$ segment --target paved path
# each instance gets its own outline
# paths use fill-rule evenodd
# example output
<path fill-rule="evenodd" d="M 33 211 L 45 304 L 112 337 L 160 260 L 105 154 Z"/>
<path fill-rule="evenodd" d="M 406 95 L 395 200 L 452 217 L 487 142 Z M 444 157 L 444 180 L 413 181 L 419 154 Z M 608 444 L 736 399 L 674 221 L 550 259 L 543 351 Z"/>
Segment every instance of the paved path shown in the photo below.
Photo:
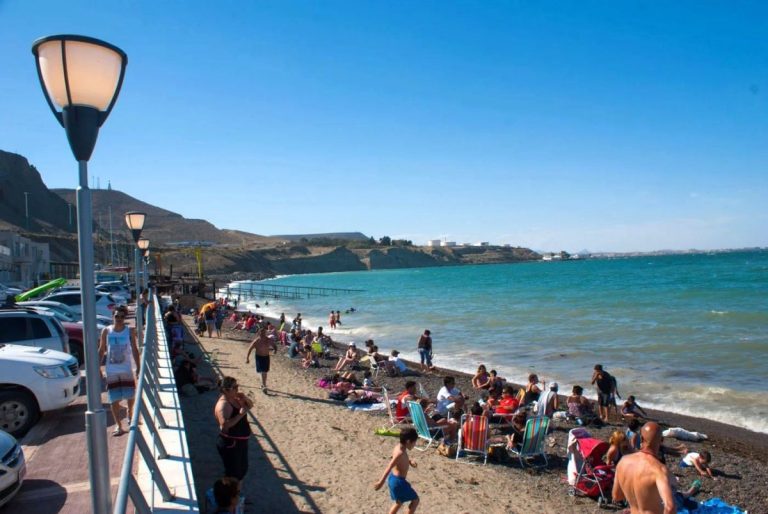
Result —
<path fill-rule="evenodd" d="M 62 513 L 83 514 L 91 511 L 89 478 L 88 473 L 88 457 L 86 448 L 85 423 L 86 399 L 83 395 L 67 408 L 57 411 L 46 413 L 21 441 L 27 464 L 27 474 L 22 488 L 13 500 L 0 509 L 1 514 L 28 512 L 36 514 Z M 108 437 L 112 493 L 114 497 L 124 454 L 127 436 L 115 437 Z M 108 429 L 110 434 L 114 425 L 111 415 L 107 410 Z M 81 391 L 85 391 L 84 377 L 81 381 Z"/>

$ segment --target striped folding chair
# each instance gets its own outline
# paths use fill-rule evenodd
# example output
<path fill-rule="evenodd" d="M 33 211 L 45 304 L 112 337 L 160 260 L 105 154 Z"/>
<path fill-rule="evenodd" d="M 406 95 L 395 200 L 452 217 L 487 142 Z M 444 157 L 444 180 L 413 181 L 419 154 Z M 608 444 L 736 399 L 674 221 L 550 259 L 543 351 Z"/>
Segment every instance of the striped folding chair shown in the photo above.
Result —
<path fill-rule="evenodd" d="M 422 448 L 415 447 L 420 451 L 424 451 L 431 447 L 433 443 L 436 445 L 438 444 L 437 437 L 443 435 L 442 428 L 434 427 L 429 427 L 427 420 L 421 405 L 417 402 L 409 401 L 407 405 L 413 423 L 420 439 L 427 441 L 427 445 Z"/>
<path fill-rule="evenodd" d="M 464 414 L 461 418 L 461 422 L 458 439 L 458 449 L 456 455 L 456 460 L 466 456 L 471 453 L 483 455 L 483 464 L 487 464 L 488 451 L 489 445 L 488 441 L 489 431 L 489 420 L 486 416 Z"/>

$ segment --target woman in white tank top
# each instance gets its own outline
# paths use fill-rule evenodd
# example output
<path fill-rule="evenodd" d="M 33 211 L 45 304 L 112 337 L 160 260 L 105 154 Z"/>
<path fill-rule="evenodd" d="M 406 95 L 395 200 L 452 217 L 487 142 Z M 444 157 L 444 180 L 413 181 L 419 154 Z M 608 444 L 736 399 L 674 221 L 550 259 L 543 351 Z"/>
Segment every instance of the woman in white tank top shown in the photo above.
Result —
<path fill-rule="evenodd" d="M 139 363 L 139 354 L 136 342 L 136 334 L 134 328 L 127 326 L 125 320 L 127 313 L 127 308 L 122 306 L 116 308 L 113 314 L 113 324 L 104 329 L 101 334 L 99 350 L 100 361 L 104 363 L 104 374 L 108 398 L 115 423 L 113 435 L 118 436 L 124 433 L 122 426 L 120 414 L 120 400 L 127 400 L 128 406 L 127 418 L 130 423 L 133 408 L 135 392 L 134 363 Z"/>

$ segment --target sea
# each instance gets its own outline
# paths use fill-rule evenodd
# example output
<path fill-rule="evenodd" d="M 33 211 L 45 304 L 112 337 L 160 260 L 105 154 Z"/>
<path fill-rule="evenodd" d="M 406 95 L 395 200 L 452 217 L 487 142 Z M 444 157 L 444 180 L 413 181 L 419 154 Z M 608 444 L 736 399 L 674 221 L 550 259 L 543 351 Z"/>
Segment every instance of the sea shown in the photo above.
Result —
<path fill-rule="evenodd" d="M 244 298 L 245 285 L 230 283 L 230 294 L 235 297 L 241 291 L 240 307 L 277 317 L 284 312 L 288 321 L 301 312 L 305 325 L 315 330 L 320 325 L 338 341 L 356 341 L 360 347 L 365 339 L 374 339 L 380 350 L 398 349 L 405 358 L 417 360 L 416 341 L 425 328 L 432 332 L 436 366 L 473 373 L 481 363 L 509 380 L 524 384 L 529 373 L 536 372 L 541 380 L 558 381 L 561 393 L 569 393 L 573 385 L 583 385 L 588 394 L 595 394 L 589 383 L 594 365 L 599 363 L 617 378 L 621 396 L 634 395 L 641 406 L 712 419 L 768 434 L 768 251 L 737 252 L 693 254 L 367 271 L 283 276 L 268 281 L 273 284 L 352 289 L 361 291 L 307 299 Z M 328 328 L 329 311 L 340 310 L 342 325 L 334 331 Z"/>

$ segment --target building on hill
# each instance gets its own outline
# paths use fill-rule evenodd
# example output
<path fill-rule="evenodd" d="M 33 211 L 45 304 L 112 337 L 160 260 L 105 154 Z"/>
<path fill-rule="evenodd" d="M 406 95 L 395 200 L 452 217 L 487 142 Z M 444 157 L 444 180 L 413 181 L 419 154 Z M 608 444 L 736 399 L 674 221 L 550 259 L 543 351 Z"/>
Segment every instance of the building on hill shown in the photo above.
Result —
<path fill-rule="evenodd" d="M 12 231 L 0 231 L 0 282 L 27 287 L 31 287 L 37 282 L 49 278 L 50 274 L 50 249 L 48 243 L 37 243 Z"/>
<path fill-rule="evenodd" d="M 441 245 L 441 240 L 439 239 L 435 239 L 431 240 L 428 240 L 426 246 L 431 247 L 437 247 Z"/>

